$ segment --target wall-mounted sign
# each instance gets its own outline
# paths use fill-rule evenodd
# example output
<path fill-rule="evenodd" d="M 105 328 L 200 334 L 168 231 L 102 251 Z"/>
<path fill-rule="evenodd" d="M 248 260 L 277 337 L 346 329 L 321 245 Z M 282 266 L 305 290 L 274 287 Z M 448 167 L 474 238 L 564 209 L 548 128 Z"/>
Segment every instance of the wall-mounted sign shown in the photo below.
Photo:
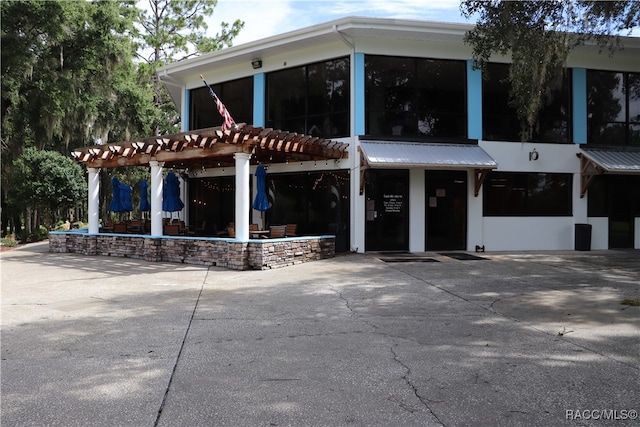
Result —
<path fill-rule="evenodd" d="M 383 201 L 384 211 L 387 213 L 401 213 L 403 208 L 403 194 L 383 194 Z"/>

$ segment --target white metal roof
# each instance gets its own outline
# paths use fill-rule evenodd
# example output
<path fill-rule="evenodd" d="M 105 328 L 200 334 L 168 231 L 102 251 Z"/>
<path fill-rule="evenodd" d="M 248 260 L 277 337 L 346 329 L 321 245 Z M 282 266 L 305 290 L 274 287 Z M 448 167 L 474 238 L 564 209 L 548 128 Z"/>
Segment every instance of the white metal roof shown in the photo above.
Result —
<path fill-rule="evenodd" d="M 606 172 L 616 174 L 640 174 L 640 151 L 636 151 L 608 149 L 604 149 L 582 148 L 580 153 L 599 166 Z"/>
<path fill-rule="evenodd" d="M 414 142 L 368 141 L 361 141 L 360 145 L 367 162 L 372 168 L 385 168 L 400 167 L 405 168 L 468 169 L 494 169 L 498 167 L 497 162 L 485 151 L 477 145 L 469 144 L 439 144 Z"/>

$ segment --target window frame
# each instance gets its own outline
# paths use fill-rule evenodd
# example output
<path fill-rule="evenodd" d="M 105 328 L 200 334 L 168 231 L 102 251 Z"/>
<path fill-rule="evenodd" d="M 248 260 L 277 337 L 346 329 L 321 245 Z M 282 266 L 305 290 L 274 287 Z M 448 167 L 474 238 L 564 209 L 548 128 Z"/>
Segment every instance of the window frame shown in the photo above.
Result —
<path fill-rule="evenodd" d="M 483 217 L 567 217 L 573 215 L 573 173 L 523 172 L 499 172 L 493 171 L 487 177 L 483 185 Z M 544 200 L 545 196 L 541 191 L 531 194 L 535 183 L 539 189 L 540 177 L 549 177 L 556 178 L 564 187 L 562 194 L 549 197 L 554 203 L 547 206 L 541 206 L 539 201 Z M 495 189 L 496 194 L 491 194 L 494 188 L 501 188 L 505 187 L 505 194 L 501 194 Z M 564 200 L 557 199 L 564 197 Z M 496 181 L 496 185 L 491 184 Z"/>
<path fill-rule="evenodd" d="M 375 137 L 401 137 L 419 140 L 466 140 L 468 135 L 467 68 L 466 61 L 461 60 L 404 56 L 365 55 L 365 134 Z M 460 75 L 459 86 L 441 84 L 441 82 L 451 80 L 456 66 Z M 425 78 L 425 70 L 437 74 L 440 68 L 445 70 L 436 82 Z M 407 78 L 410 84 L 387 85 L 384 80 L 394 80 L 398 81 Z M 388 102 L 394 97 L 404 102 L 392 106 Z M 377 87 L 373 81 L 378 79 L 384 83 Z M 439 120 L 446 126 L 438 129 Z M 430 96 L 435 91 L 441 95 Z M 385 66 L 383 62 L 395 66 Z M 456 93 L 457 97 L 449 94 Z"/>

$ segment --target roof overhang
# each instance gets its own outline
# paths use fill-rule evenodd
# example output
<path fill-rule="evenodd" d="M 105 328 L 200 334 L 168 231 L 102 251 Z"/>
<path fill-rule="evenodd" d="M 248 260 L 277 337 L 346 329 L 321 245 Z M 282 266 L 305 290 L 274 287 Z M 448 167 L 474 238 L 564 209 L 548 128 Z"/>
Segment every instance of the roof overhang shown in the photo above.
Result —
<path fill-rule="evenodd" d="M 577 155 L 580 159 L 581 165 L 581 180 L 580 197 L 583 198 L 595 176 L 605 174 L 615 174 L 620 175 L 624 174 L 633 175 L 640 175 L 640 150 L 634 149 L 586 148 L 582 148 Z"/>
<path fill-rule="evenodd" d="M 192 169 L 235 166 L 234 153 L 253 153 L 252 162 L 259 162 L 282 163 L 292 160 L 296 161 L 340 159 L 348 157 L 348 144 L 296 133 L 250 126 L 245 124 L 239 124 L 237 128 L 223 131 L 220 127 L 195 130 L 174 134 L 143 138 L 125 142 L 105 144 L 79 148 L 72 151 L 72 158 L 93 168 L 105 168 L 147 165 L 152 161 L 163 162 L 164 166 L 179 169 Z"/>
<path fill-rule="evenodd" d="M 413 142 L 379 141 L 360 141 L 361 161 L 363 169 L 374 168 L 419 168 L 424 169 L 471 170 L 475 171 L 475 196 L 477 196 L 487 173 L 498 167 L 497 163 L 489 154 L 476 144 L 442 144 Z"/>

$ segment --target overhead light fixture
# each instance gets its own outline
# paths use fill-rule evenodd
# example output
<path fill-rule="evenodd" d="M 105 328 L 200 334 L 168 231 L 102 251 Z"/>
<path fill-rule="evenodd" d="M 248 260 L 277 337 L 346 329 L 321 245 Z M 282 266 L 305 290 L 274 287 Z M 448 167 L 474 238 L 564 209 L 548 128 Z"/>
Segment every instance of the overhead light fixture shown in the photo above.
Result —
<path fill-rule="evenodd" d="M 260 59 L 255 59 L 251 61 L 251 64 L 253 69 L 258 69 L 262 67 L 262 60 Z"/>
<path fill-rule="evenodd" d="M 530 152 L 529 153 L 529 161 L 535 161 L 539 159 L 539 154 L 535 148 Z"/>

